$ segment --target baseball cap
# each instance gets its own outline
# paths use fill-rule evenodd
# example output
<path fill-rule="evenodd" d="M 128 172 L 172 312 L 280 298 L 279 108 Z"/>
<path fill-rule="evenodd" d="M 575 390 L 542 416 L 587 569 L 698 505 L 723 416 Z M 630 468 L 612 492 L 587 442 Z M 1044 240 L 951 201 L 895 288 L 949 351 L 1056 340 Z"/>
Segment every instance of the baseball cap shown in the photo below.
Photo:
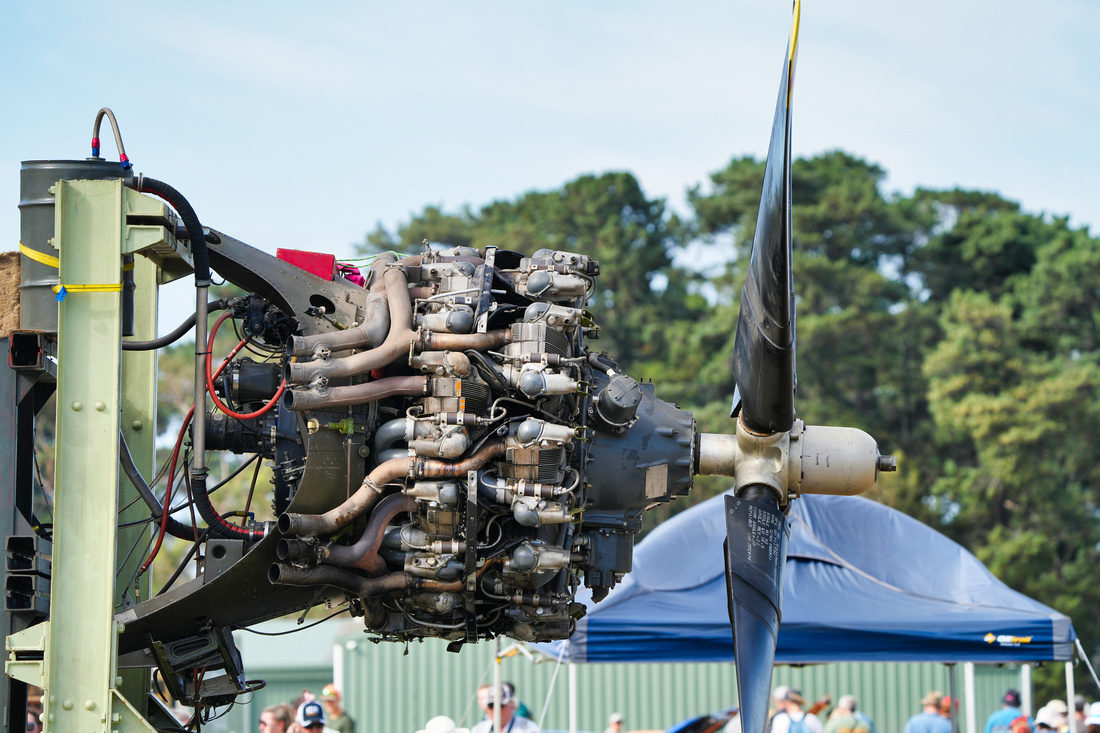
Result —
<path fill-rule="evenodd" d="M 1062 720 L 1055 712 L 1047 707 L 1040 710 L 1036 716 L 1035 720 L 1036 730 L 1041 727 L 1056 730 L 1060 729 Z"/>
<path fill-rule="evenodd" d="M 1014 689 L 1008 689 L 1003 698 L 1003 703 L 1011 706 L 1018 707 L 1021 702 L 1021 697 L 1019 692 Z"/>
<path fill-rule="evenodd" d="M 296 722 L 303 727 L 309 727 L 315 724 L 319 724 L 323 725 L 325 722 L 325 716 L 323 706 L 318 702 L 314 701 L 310 701 L 302 704 L 297 711 Z"/>
<path fill-rule="evenodd" d="M 1044 707 L 1060 715 L 1067 715 L 1069 711 L 1067 704 L 1061 700 L 1056 699 L 1051 701 Z"/>
<path fill-rule="evenodd" d="M 478 701 L 481 706 L 486 707 L 492 705 L 495 701 L 495 688 L 491 686 L 480 689 L 478 693 Z M 501 686 L 501 691 L 500 701 L 502 705 L 507 705 L 512 702 L 512 692 L 510 686 L 506 684 Z"/>
<path fill-rule="evenodd" d="M 334 684 L 328 684 L 323 689 L 321 695 L 322 699 L 340 701 L 340 694 Z"/>
<path fill-rule="evenodd" d="M 785 699 L 786 701 L 791 702 L 801 707 L 805 704 L 805 701 L 800 690 L 793 688 L 789 688 L 786 694 Z"/>
<path fill-rule="evenodd" d="M 784 701 L 788 692 L 790 691 L 790 687 L 785 685 L 781 685 L 776 688 L 773 693 L 773 699 L 779 701 Z"/>
<path fill-rule="evenodd" d="M 612 713 L 609 719 L 610 724 L 620 723 L 624 720 L 622 714 L 618 713 Z"/>

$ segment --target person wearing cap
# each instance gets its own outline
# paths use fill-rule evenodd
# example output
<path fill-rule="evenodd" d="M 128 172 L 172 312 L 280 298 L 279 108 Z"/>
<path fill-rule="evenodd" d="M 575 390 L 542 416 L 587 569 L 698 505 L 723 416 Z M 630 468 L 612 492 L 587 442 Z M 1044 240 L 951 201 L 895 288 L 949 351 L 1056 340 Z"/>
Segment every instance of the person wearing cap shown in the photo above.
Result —
<path fill-rule="evenodd" d="M 1069 709 L 1066 703 L 1058 698 L 1050 701 L 1036 713 L 1036 723 L 1041 713 L 1045 713 L 1044 717 L 1047 723 L 1057 723 L 1057 726 L 1053 729 L 1059 731 L 1068 730 L 1068 719 Z"/>
<path fill-rule="evenodd" d="M 498 701 L 500 709 L 501 733 L 539 733 L 539 726 L 531 720 L 515 714 L 516 706 L 514 690 L 510 684 L 505 683 L 500 689 L 500 699 L 497 701 L 496 690 L 492 685 L 483 685 L 478 688 L 477 693 L 478 704 L 487 717 L 479 722 L 470 729 L 470 733 L 494 733 L 494 714 Z"/>
<path fill-rule="evenodd" d="M 820 720 L 817 716 L 804 712 L 805 701 L 800 691 L 796 689 L 791 688 L 786 691 L 783 703 L 784 708 L 773 717 L 770 729 L 771 733 L 823 733 L 824 729 Z"/>
<path fill-rule="evenodd" d="M 1008 689 L 1002 699 L 1002 709 L 993 713 L 988 717 L 983 733 L 1010 733 L 1013 721 L 1022 715 L 1020 707 L 1021 702 L 1020 693 L 1014 689 Z"/>
<path fill-rule="evenodd" d="M 621 713 L 615 712 L 610 715 L 608 727 L 605 729 L 604 733 L 621 733 L 622 729 L 623 717 Z"/>
<path fill-rule="evenodd" d="M 341 706 L 341 696 L 334 684 L 328 684 L 322 689 L 321 700 L 327 715 L 326 726 L 339 733 L 354 733 L 355 729 L 354 721 L 350 718 Z"/>
<path fill-rule="evenodd" d="M 295 721 L 287 733 L 322 733 L 327 732 L 336 733 L 325 727 L 325 715 L 323 706 L 314 699 L 301 704 L 297 711 Z"/>
<path fill-rule="evenodd" d="M 287 733 L 292 722 L 293 717 L 284 704 L 278 704 L 265 707 L 261 713 L 258 725 L 259 727 L 259 733 Z"/>
<path fill-rule="evenodd" d="M 770 710 L 767 728 L 768 733 L 770 733 L 774 717 L 785 710 L 786 706 L 786 695 L 791 687 L 784 685 L 780 685 L 773 690 L 772 701 L 773 703 L 772 710 Z"/>
<path fill-rule="evenodd" d="M 1096 733 L 1100 732 L 1100 702 L 1094 702 L 1086 708 L 1087 715 L 1083 722 L 1084 728 L 1078 733 Z"/>
<path fill-rule="evenodd" d="M 1065 723 L 1065 716 L 1060 714 L 1055 710 L 1047 706 L 1039 710 L 1036 715 L 1034 729 L 1037 733 L 1041 731 L 1048 733 L 1060 731 Z"/>
<path fill-rule="evenodd" d="M 911 717 L 905 726 L 904 733 L 951 733 L 952 728 L 950 720 L 940 715 L 939 710 L 940 703 L 943 697 L 942 693 L 938 691 L 931 691 L 921 699 L 922 712 Z"/>

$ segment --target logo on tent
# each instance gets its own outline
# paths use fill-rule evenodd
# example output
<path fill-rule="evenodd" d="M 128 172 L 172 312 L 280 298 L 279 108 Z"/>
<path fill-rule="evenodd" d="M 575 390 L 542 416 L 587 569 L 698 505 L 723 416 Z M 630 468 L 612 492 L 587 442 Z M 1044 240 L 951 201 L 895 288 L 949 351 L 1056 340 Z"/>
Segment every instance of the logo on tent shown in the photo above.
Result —
<path fill-rule="evenodd" d="M 1032 636 L 1023 637 L 1019 637 L 1011 635 L 996 635 L 989 633 L 983 637 L 984 641 L 990 644 L 996 643 L 1002 646 L 1019 646 L 1023 644 L 1028 644 L 1032 641 Z"/>

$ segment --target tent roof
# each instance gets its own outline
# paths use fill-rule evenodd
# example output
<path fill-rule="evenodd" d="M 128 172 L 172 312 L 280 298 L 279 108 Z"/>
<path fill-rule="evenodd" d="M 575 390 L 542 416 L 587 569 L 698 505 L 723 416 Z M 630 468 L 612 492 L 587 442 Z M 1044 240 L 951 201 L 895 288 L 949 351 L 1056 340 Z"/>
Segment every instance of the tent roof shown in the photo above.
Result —
<path fill-rule="evenodd" d="M 806 496 L 794 502 L 790 516 L 791 534 L 785 571 L 783 619 L 780 626 L 776 662 L 790 664 L 857 661 L 1009 662 L 1071 659 L 1075 634 L 1068 618 L 1004 585 L 964 548 L 929 527 L 893 509 L 861 497 Z M 712 662 L 733 660 L 733 643 L 728 619 L 722 546 L 725 536 L 723 499 L 720 495 L 683 512 L 653 531 L 635 550 L 633 572 L 599 604 L 591 605 L 572 639 L 562 642 L 567 660 L 577 662 Z"/>

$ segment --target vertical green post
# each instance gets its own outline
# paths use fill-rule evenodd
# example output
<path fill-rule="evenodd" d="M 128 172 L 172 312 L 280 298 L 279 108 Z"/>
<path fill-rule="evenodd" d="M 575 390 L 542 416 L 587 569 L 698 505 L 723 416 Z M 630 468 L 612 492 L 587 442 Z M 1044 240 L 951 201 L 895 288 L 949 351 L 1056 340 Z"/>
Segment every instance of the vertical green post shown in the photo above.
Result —
<path fill-rule="evenodd" d="M 52 593 L 45 668 L 47 728 L 53 733 L 83 733 L 114 730 L 122 718 L 111 713 L 117 666 L 117 630 L 115 621 L 118 460 L 121 397 L 120 380 L 121 259 L 123 186 L 120 181 L 60 181 L 55 188 L 56 204 L 55 235 L 60 259 L 59 278 L 66 291 L 59 305 L 55 489 Z"/>
<path fill-rule="evenodd" d="M 156 400 L 156 350 L 142 351 L 123 351 L 121 355 L 121 430 L 135 464 L 148 483 L 155 473 Z M 151 574 L 144 575 L 135 584 L 132 580 L 145 557 L 146 540 L 150 533 L 149 524 L 120 529 L 118 538 L 119 566 L 116 572 L 117 584 L 115 602 L 116 608 L 148 599 L 152 591 Z M 134 257 L 134 340 L 144 341 L 156 338 L 157 317 L 157 267 L 145 257 Z M 123 681 L 119 687 L 123 697 L 133 702 L 140 710 L 150 688 L 148 671 L 143 668 L 119 671 Z M 149 518 L 148 507 L 140 500 L 119 514 L 119 524 Z M 138 491 L 124 478 L 119 487 L 120 501 L 129 501 Z M 130 560 L 125 560 L 126 553 L 130 553 Z"/>

